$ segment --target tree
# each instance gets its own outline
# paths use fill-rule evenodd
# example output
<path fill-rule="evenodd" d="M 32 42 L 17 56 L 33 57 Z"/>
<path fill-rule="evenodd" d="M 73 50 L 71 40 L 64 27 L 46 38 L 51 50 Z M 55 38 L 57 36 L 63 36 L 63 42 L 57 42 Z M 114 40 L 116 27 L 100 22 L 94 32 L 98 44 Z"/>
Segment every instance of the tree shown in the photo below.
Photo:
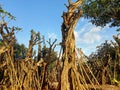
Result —
<path fill-rule="evenodd" d="M 82 9 L 83 7 L 83 17 L 88 19 L 92 19 L 90 21 L 97 26 L 101 26 L 103 27 L 107 25 L 108 24 L 110 24 L 110 27 L 115 27 L 115 26 L 119 27 L 120 25 L 120 15 L 119 17 L 120 13 L 120 0 L 85 0 Z"/>
<path fill-rule="evenodd" d="M 52 43 L 50 38 L 47 42 L 49 44 L 49 48 L 47 47 L 46 46 L 44 37 L 43 39 L 43 44 L 44 44 L 42 48 L 41 46 L 41 50 L 39 49 L 41 52 L 39 53 L 38 51 L 38 56 L 42 58 L 44 61 L 44 75 L 42 89 L 45 88 L 47 88 L 49 84 L 48 75 L 48 71 L 52 71 L 50 70 L 53 69 L 53 64 L 52 66 L 53 62 L 54 62 L 58 59 L 57 54 L 58 53 L 54 51 L 54 49 L 56 46 L 56 44 L 55 44 L 57 40 L 56 38 Z"/>
<path fill-rule="evenodd" d="M 14 48 L 14 53 L 15 59 L 21 59 L 19 58 L 24 59 L 25 59 L 26 55 L 27 49 L 24 44 L 19 45 L 21 44 L 17 43 L 15 43 Z"/>
<path fill-rule="evenodd" d="M 16 20 L 16 18 L 10 13 L 3 9 L 1 3 L 0 5 L 0 15 L 1 23 L 4 23 L 6 17 L 7 19 L 8 17 L 8 21 L 11 20 Z"/>
<path fill-rule="evenodd" d="M 53 50 L 50 51 L 50 48 L 44 46 L 41 51 L 41 58 L 43 58 L 45 62 L 50 63 L 56 60 L 57 60 L 57 52 L 56 52 Z"/>
<path fill-rule="evenodd" d="M 61 32 L 62 30 L 62 46 L 63 50 L 62 57 L 63 65 L 63 69 L 61 75 L 61 90 L 79 90 L 83 88 L 80 85 L 79 79 L 78 75 L 75 74 L 77 74 L 76 63 L 76 57 L 75 42 L 74 30 L 77 23 L 82 14 L 82 10 L 78 7 L 81 5 L 82 1 L 83 0 L 77 0 L 74 2 L 73 2 L 70 0 L 68 0 L 69 5 L 68 6 L 66 5 L 68 11 L 67 12 L 63 12 L 63 22 Z"/>
<path fill-rule="evenodd" d="M 31 36 L 29 41 L 29 45 L 26 55 L 26 60 L 28 60 L 28 59 L 33 57 L 33 46 L 39 43 L 40 39 L 40 33 L 39 32 L 37 33 L 33 30 L 31 30 Z"/>
<path fill-rule="evenodd" d="M 2 46 L 3 45 L 2 40 L 1 38 L 0 40 L 0 46 Z"/>
<path fill-rule="evenodd" d="M 103 84 L 108 83 L 106 84 L 115 83 L 115 81 L 119 81 L 120 80 L 119 76 L 120 74 L 119 72 L 120 68 L 119 64 L 120 66 L 120 60 L 119 62 L 120 58 L 119 56 L 120 54 L 120 49 L 119 44 L 118 44 L 120 40 L 119 37 L 114 35 L 113 38 L 114 38 L 116 42 L 107 42 L 107 40 L 104 44 L 103 42 L 100 46 L 97 46 L 97 50 L 96 53 L 92 53 L 89 58 L 90 58 L 90 61 L 87 62 L 91 63 L 91 64 L 90 68 L 91 67 L 93 72 L 99 81 L 99 82 Z M 97 69 L 97 73 L 96 71 Z"/>
<path fill-rule="evenodd" d="M 94 25 L 103 27 L 107 25 L 109 25 L 111 27 L 118 27 L 117 31 L 118 30 L 120 30 L 120 1 L 118 0 L 84 0 L 84 4 L 82 5 L 83 13 L 83 17 L 89 19 L 90 19 L 90 20 Z M 120 55 L 119 42 L 119 38 L 117 37 L 112 37 L 115 39 L 116 43 L 112 43 L 115 45 L 111 45 L 111 42 L 110 44 L 106 43 L 102 44 L 98 49 L 96 54 L 90 55 L 94 58 L 96 58 L 103 61 L 100 61 L 102 68 L 102 81 L 104 84 L 104 78 L 105 78 L 104 76 L 106 71 L 109 71 L 110 67 L 109 69 L 106 68 L 108 68 L 110 63 L 118 62 L 118 64 L 110 64 L 115 66 L 110 66 L 114 68 L 118 65 L 119 68 L 119 61 L 120 61 L 119 59 Z M 110 72 L 111 71 L 113 70 L 110 70 Z M 110 58 L 110 62 L 109 60 Z M 117 67 L 116 69 L 118 69 Z M 112 73 L 111 75 L 113 75 Z"/>
<path fill-rule="evenodd" d="M 113 44 L 109 43 L 106 41 L 107 42 L 103 43 L 99 46 L 97 46 L 97 56 L 98 58 L 105 57 L 107 57 L 104 55 L 109 54 L 110 54 L 110 55 L 113 61 L 114 59 L 115 61 L 115 48 L 111 45 Z"/>

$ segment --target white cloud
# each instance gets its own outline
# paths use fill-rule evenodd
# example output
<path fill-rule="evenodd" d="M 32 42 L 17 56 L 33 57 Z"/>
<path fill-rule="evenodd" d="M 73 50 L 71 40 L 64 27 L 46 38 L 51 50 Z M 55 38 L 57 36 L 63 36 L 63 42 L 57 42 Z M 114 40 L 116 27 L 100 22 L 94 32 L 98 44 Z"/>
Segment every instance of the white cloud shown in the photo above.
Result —
<path fill-rule="evenodd" d="M 48 33 L 48 38 L 57 39 L 57 35 L 54 33 Z"/>
<path fill-rule="evenodd" d="M 80 21 L 82 22 L 86 19 L 83 18 L 81 18 Z"/>
<path fill-rule="evenodd" d="M 111 40 L 112 36 L 114 32 L 111 30 L 114 30 L 108 27 L 110 26 L 103 27 L 105 28 L 97 27 L 94 25 L 93 26 L 90 22 L 84 25 L 85 26 L 80 26 L 81 24 L 79 26 L 75 31 L 74 34 L 75 32 L 76 43 L 77 47 L 83 48 L 81 49 L 86 53 L 84 54 L 89 55 L 92 53 L 90 52 L 95 52 L 96 48 L 96 46 L 100 45 L 102 43 L 106 40 Z M 79 29 L 80 28 L 82 29 Z"/>
<path fill-rule="evenodd" d="M 82 41 L 85 43 L 90 44 L 94 44 L 92 43 L 99 42 L 100 41 L 102 37 L 101 38 L 99 31 L 100 33 L 101 28 L 99 27 L 94 27 L 89 30 L 91 31 L 89 31 L 83 35 Z"/>
<path fill-rule="evenodd" d="M 101 27 L 97 27 L 92 25 L 89 23 L 85 25 L 84 25 L 82 29 L 79 30 L 75 30 L 74 34 L 75 33 L 77 47 L 81 47 L 84 52 L 86 55 L 90 55 L 90 53 L 95 51 L 96 46 L 100 43 L 101 43 L 101 42 L 103 39 L 104 38 L 102 34 L 101 36 L 102 28 Z"/>
<path fill-rule="evenodd" d="M 82 29 L 78 31 L 74 31 L 75 36 L 76 40 L 76 42 L 79 42 L 81 37 L 81 34 L 85 32 L 86 28 L 85 30 L 85 27 L 83 28 Z"/>
<path fill-rule="evenodd" d="M 79 33 L 76 31 L 74 31 L 75 38 L 78 39 L 79 37 Z"/>
<path fill-rule="evenodd" d="M 83 37 L 83 42 L 88 44 L 92 44 L 101 40 L 101 38 L 99 34 L 93 33 L 86 33 Z"/>
<path fill-rule="evenodd" d="M 101 27 L 92 27 L 90 30 L 90 32 L 97 32 L 101 31 Z"/>
<path fill-rule="evenodd" d="M 101 28 L 99 27 L 91 26 L 90 24 L 86 24 L 88 25 L 84 25 L 86 26 L 81 29 L 81 30 L 73 32 L 75 33 L 76 41 L 78 43 L 92 44 L 96 42 L 99 42 L 102 38 L 99 32 L 101 31 Z"/>

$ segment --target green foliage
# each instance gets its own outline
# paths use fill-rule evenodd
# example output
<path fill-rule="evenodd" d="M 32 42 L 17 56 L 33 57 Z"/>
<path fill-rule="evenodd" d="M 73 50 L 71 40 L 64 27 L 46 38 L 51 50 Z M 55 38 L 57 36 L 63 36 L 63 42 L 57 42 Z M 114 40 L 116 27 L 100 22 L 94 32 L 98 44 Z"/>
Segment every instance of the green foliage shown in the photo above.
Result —
<path fill-rule="evenodd" d="M 31 40 L 34 44 L 34 45 L 39 43 L 40 39 L 40 32 L 36 33 L 32 28 L 31 33 Z"/>
<path fill-rule="evenodd" d="M 21 44 L 21 45 L 17 43 L 15 43 L 14 48 L 14 54 L 16 59 L 22 58 L 23 60 L 26 56 L 27 49 L 24 44 Z"/>
<path fill-rule="evenodd" d="M 97 26 L 101 26 L 103 27 L 107 25 L 105 24 L 110 24 L 111 27 L 118 26 L 119 28 L 120 24 L 120 0 L 84 0 L 84 3 L 82 8 L 83 10 L 83 17 L 89 19 L 91 19 L 91 22 Z"/>
<path fill-rule="evenodd" d="M 0 23 L 8 23 L 11 19 L 12 20 L 16 20 L 16 17 L 14 16 L 9 12 L 2 8 L 2 5 L 0 3 Z M 12 27 L 8 27 L 9 30 L 14 30 L 12 29 L 19 31 L 23 29 L 17 26 L 13 26 L 15 27 L 10 28 Z M 7 22 L 7 21 L 8 21 L 8 22 Z"/>
<path fill-rule="evenodd" d="M 50 51 L 50 48 L 48 48 L 45 46 L 44 46 L 41 51 L 41 57 L 42 59 L 43 57 L 44 61 L 49 63 L 54 61 L 57 60 L 57 52 L 56 52 L 53 50 Z"/>
<path fill-rule="evenodd" d="M 109 61 L 108 60 L 108 56 L 106 55 L 110 55 L 112 61 L 116 60 L 116 56 L 115 58 L 116 54 L 116 50 L 114 46 L 110 43 L 109 43 L 106 41 L 107 42 L 103 43 L 99 46 L 97 46 L 97 49 L 95 53 L 93 53 L 89 56 L 90 60 L 98 59 L 99 60 L 103 60 L 103 62 Z"/>
<path fill-rule="evenodd" d="M 97 50 L 96 53 L 92 53 L 89 57 L 90 59 L 89 63 L 91 67 L 93 70 L 93 72 L 96 70 L 102 71 L 104 68 L 104 67 L 108 66 L 106 72 L 109 71 L 109 74 L 111 83 L 117 83 L 117 84 L 119 87 L 119 83 L 117 82 L 116 81 L 119 81 L 120 81 L 120 72 L 119 74 L 120 68 L 120 63 L 119 59 L 120 61 L 120 55 L 119 57 L 120 52 L 119 49 L 120 51 L 120 46 L 119 41 L 120 41 L 119 37 L 114 35 L 113 38 L 114 38 L 116 42 L 112 42 L 111 40 L 111 42 L 107 42 L 107 40 L 104 44 L 103 42 L 100 46 L 97 46 Z M 115 81 L 114 81 L 115 79 L 117 80 Z M 93 65 L 94 63 L 94 67 Z M 97 76 L 97 73 L 96 74 Z"/>
<path fill-rule="evenodd" d="M 114 59 L 115 61 L 115 49 L 112 45 L 111 43 L 105 43 L 107 42 L 104 43 L 97 47 L 97 55 L 100 59 L 102 56 L 102 58 L 106 56 L 106 54 L 110 54 L 110 55 L 113 61 Z"/>
<path fill-rule="evenodd" d="M 2 46 L 3 45 L 2 40 L 1 38 L 0 40 L 0 46 Z"/>
<path fill-rule="evenodd" d="M 13 26 L 15 27 L 10 28 L 12 27 L 8 27 L 9 30 L 13 30 L 11 29 L 15 28 L 13 29 L 19 31 L 23 29 L 17 26 Z"/>
<path fill-rule="evenodd" d="M 114 35 L 113 37 L 116 42 L 119 47 L 120 45 L 120 38 L 119 37 Z"/>
<path fill-rule="evenodd" d="M 15 18 L 10 12 L 8 12 L 2 8 L 1 4 L 0 6 L 0 17 L 3 19 L 6 17 L 12 20 L 16 20 L 16 16 Z"/>

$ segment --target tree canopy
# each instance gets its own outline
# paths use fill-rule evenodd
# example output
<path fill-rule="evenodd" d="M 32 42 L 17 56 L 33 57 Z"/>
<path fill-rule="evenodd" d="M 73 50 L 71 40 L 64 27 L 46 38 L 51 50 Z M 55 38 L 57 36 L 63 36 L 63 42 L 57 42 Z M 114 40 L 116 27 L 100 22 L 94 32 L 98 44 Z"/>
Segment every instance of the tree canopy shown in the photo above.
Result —
<path fill-rule="evenodd" d="M 119 27 L 120 25 L 120 0 L 85 0 L 85 1 L 82 8 L 83 10 L 83 17 L 89 19 L 90 19 L 91 22 L 97 26 L 101 26 L 103 27 L 107 25 L 105 24 L 111 24 L 108 26 L 112 27 L 116 27 L 115 26 Z"/>
<path fill-rule="evenodd" d="M 102 45 L 97 46 L 97 48 L 96 52 L 91 54 L 90 56 L 90 60 L 93 60 L 95 58 L 101 59 L 101 58 L 105 60 L 107 60 L 106 57 L 108 53 L 111 57 L 113 61 L 114 59 L 115 61 L 115 54 L 116 54 L 114 46 L 112 45 L 113 44 L 107 41 L 106 42 L 101 44 Z"/>
<path fill-rule="evenodd" d="M 6 17 L 12 20 L 16 20 L 16 16 L 15 18 L 10 12 L 7 12 L 4 8 L 3 10 L 1 3 L 0 6 L 0 17 L 2 20 L 2 22 L 4 18 L 5 20 L 5 16 Z"/>

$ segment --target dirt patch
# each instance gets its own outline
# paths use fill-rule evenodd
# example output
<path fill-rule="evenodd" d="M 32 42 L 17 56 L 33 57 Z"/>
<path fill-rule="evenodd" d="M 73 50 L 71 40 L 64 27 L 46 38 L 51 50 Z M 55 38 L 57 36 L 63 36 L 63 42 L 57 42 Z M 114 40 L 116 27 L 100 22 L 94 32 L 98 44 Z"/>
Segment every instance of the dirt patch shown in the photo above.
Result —
<path fill-rule="evenodd" d="M 95 89 L 93 88 L 100 90 L 120 90 L 120 87 L 118 87 L 114 85 L 94 85 L 94 88 L 92 85 L 88 84 L 88 86 L 87 84 L 88 88 Z"/>

